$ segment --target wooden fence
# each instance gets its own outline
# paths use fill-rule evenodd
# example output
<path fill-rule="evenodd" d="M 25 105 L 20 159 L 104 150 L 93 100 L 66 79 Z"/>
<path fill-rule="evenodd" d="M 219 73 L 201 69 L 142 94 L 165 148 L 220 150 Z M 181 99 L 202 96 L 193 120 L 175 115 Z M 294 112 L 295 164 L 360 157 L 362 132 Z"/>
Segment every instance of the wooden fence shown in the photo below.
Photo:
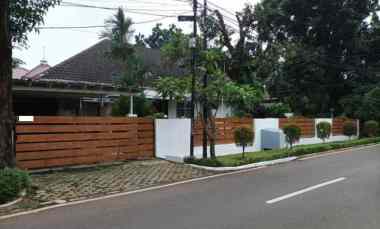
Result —
<path fill-rule="evenodd" d="M 154 157 L 154 123 L 153 119 L 131 118 L 81 117 L 34 117 L 34 122 L 18 122 L 16 126 L 16 155 L 18 166 L 25 169 L 31 169 L 55 167 L 75 165 L 102 163 L 123 160 L 150 158 Z"/>
<path fill-rule="evenodd" d="M 351 122 L 355 124 L 356 126 L 356 121 L 351 119 L 343 118 L 334 118 L 332 124 L 332 132 L 333 136 L 342 135 L 343 135 L 343 127 L 346 122 Z"/>
<path fill-rule="evenodd" d="M 306 138 L 315 136 L 315 120 L 301 117 L 295 117 L 293 118 L 281 118 L 279 121 L 279 125 L 281 129 L 287 125 L 295 125 L 301 128 L 301 137 Z"/>
<path fill-rule="evenodd" d="M 217 145 L 226 144 L 230 144 L 234 143 L 234 129 L 238 128 L 239 127 L 246 127 L 251 129 L 254 130 L 253 123 L 253 119 L 249 118 L 217 118 L 216 121 L 217 136 L 216 143 Z M 194 137 L 194 145 L 197 146 L 202 146 L 203 132 L 203 126 L 202 122 L 198 120 L 198 121 L 195 122 Z"/>

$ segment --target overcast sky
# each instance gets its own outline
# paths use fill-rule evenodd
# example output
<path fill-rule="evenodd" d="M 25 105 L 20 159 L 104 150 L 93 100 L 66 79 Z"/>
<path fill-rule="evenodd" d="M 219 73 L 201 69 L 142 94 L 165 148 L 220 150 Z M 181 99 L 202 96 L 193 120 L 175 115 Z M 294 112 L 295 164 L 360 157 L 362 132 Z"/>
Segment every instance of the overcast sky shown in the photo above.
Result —
<path fill-rule="evenodd" d="M 43 57 L 45 52 L 45 57 L 49 64 L 53 66 L 72 56 L 98 42 L 101 28 L 81 29 L 52 29 L 40 30 L 40 34 L 32 33 L 29 34 L 28 49 L 14 50 L 14 56 L 20 58 L 26 63 L 23 67 L 30 69 L 37 65 Z M 191 32 L 191 23 L 178 23 L 176 17 L 163 19 L 163 15 L 191 14 L 191 6 L 181 0 L 66 0 L 66 2 L 72 2 L 89 5 L 108 7 L 117 7 L 122 6 L 127 10 L 126 14 L 130 17 L 137 23 L 153 20 L 158 20 L 154 22 L 133 25 L 136 33 L 150 34 L 152 28 L 158 21 L 164 25 L 168 25 L 172 23 L 179 25 L 187 32 Z M 50 9 L 46 17 L 44 26 L 48 27 L 55 26 L 93 26 L 104 25 L 104 20 L 111 16 L 116 12 L 109 10 L 64 6 L 59 6 Z M 259 0 L 210 0 L 211 2 L 228 10 L 234 12 L 241 10 L 247 2 L 254 4 Z M 142 11 L 148 14 L 158 14 L 162 16 L 144 15 L 138 14 Z M 128 9 L 138 11 L 138 13 L 128 12 Z M 225 12 L 225 16 L 232 16 Z M 203 0 L 197 0 L 202 4 Z M 216 7 L 210 4 L 210 7 L 214 8 Z"/>

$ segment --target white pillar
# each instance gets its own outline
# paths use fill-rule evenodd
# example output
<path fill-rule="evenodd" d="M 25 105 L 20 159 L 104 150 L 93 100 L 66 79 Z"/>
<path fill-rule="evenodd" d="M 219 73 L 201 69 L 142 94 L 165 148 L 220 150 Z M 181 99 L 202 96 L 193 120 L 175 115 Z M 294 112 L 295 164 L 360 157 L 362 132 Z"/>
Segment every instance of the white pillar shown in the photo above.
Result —
<path fill-rule="evenodd" d="M 135 115 L 134 112 L 133 108 L 134 104 L 134 98 L 132 94 L 130 97 L 130 114 L 129 112 L 128 117 L 137 117 L 136 113 Z"/>
<path fill-rule="evenodd" d="M 177 117 L 177 105 L 176 101 L 172 100 L 169 100 L 168 105 L 168 118 L 171 119 L 176 119 Z"/>

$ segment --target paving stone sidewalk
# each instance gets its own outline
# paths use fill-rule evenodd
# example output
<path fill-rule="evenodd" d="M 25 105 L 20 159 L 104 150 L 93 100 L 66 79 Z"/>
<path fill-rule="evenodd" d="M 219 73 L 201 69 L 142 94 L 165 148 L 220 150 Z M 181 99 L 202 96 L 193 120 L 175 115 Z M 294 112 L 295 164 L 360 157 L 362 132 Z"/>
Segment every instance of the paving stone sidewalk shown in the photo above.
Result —
<path fill-rule="evenodd" d="M 167 162 L 160 160 L 153 160 L 149 161 L 127 162 L 119 165 L 103 166 L 45 173 L 32 175 L 32 179 L 36 190 L 29 194 L 27 198 L 18 204 L 7 208 L 0 208 L 0 216 L 51 205 L 57 200 L 72 201 L 97 197 L 112 194 L 123 192 L 136 190 L 159 185 L 212 175 L 215 173 L 191 167 L 187 165 Z"/>

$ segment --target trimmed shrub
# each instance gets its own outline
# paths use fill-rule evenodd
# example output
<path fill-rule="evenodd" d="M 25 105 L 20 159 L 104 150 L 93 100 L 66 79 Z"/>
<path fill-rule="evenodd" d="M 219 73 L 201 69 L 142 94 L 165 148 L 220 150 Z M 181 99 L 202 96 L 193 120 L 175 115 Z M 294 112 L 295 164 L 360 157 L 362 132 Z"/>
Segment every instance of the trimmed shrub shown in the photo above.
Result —
<path fill-rule="evenodd" d="M 13 200 L 17 198 L 22 190 L 27 189 L 30 187 L 30 180 L 29 175 L 25 172 L 20 170 L 14 169 L 5 168 L 5 169 L 0 170 L 0 204 L 4 204 L 5 203 Z"/>
<path fill-rule="evenodd" d="M 321 139 L 324 143 L 325 141 L 325 140 L 330 138 L 331 132 L 331 124 L 327 122 L 319 122 L 316 127 L 317 133 L 317 137 Z"/>
<path fill-rule="evenodd" d="M 355 122 L 350 121 L 343 123 L 343 133 L 344 135 L 349 137 L 351 139 L 352 136 L 356 136 L 357 134 L 357 126 Z"/>
<path fill-rule="evenodd" d="M 374 137 L 378 136 L 379 132 L 379 123 L 376 121 L 371 120 L 364 123 L 363 131 L 364 131 L 365 136 L 370 137 Z"/>
<path fill-rule="evenodd" d="M 295 125 L 288 125 L 283 128 L 284 135 L 285 133 L 285 138 L 286 142 L 290 145 L 290 148 L 293 148 L 293 145 L 297 142 L 299 141 L 301 135 L 301 131 L 300 127 L 299 127 Z"/>
<path fill-rule="evenodd" d="M 235 129 L 234 134 L 235 145 L 242 147 L 242 156 L 244 159 L 245 155 L 245 148 L 248 146 L 252 146 L 253 144 L 254 135 L 252 130 L 249 128 L 242 127 L 240 128 Z"/>

